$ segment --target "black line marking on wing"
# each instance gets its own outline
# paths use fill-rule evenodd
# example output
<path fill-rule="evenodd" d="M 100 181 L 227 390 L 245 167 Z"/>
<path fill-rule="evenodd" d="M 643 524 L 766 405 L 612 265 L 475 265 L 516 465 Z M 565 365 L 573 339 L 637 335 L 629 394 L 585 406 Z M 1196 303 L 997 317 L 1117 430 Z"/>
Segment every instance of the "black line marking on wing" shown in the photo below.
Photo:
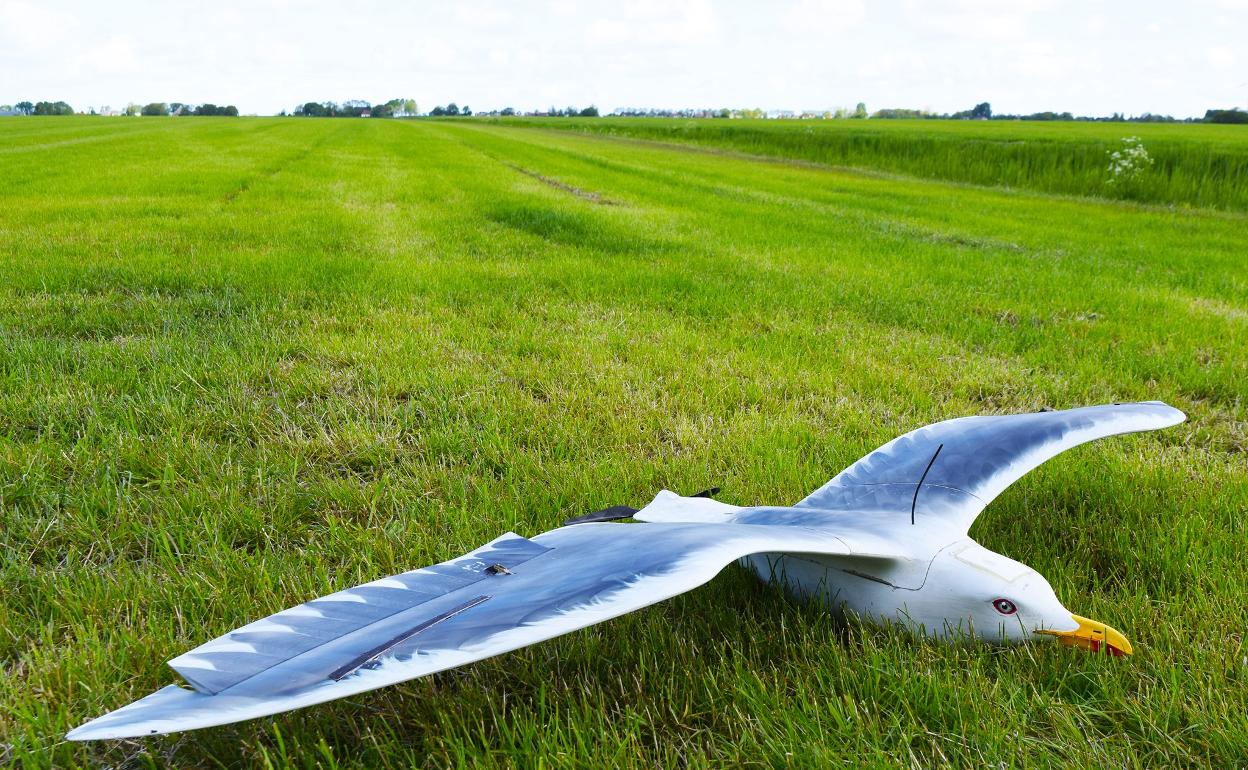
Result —
<path fill-rule="evenodd" d="M 915 525 L 915 514 L 917 503 L 917 497 L 925 479 L 935 462 L 944 445 L 942 442 L 937 448 L 919 480 L 915 490 L 914 496 L 912 500 L 911 517 L 911 524 Z"/>
<path fill-rule="evenodd" d="M 492 597 L 483 595 L 474 598 L 415 626 L 363 653 L 329 674 L 330 679 L 338 681 L 360 668 L 365 667 L 388 650 L 401 643 L 406 641 L 437 624 L 442 622 L 483 603 Z"/>

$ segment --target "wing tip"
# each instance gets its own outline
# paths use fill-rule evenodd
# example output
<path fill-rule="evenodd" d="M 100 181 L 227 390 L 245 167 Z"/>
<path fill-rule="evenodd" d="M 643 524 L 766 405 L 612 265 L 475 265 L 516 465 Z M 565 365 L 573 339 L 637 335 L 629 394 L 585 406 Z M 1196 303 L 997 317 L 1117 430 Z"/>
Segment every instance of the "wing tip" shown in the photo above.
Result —
<path fill-rule="evenodd" d="M 140 731 L 114 728 L 110 729 L 107 725 L 96 725 L 97 720 L 91 720 L 70 731 L 65 734 L 65 739 L 70 741 L 81 742 L 100 740 L 110 740 L 142 737 L 159 734 L 158 730 Z"/>
<path fill-rule="evenodd" d="M 75 741 L 83 741 L 91 739 L 88 729 L 90 725 L 90 721 L 67 732 L 64 736 L 66 740 Z"/>
<path fill-rule="evenodd" d="M 149 710 L 152 706 L 176 709 L 187 701 L 208 697 L 176 685 L 169 685 L 146 696 L 86 722 L 66 733 L 64 738 L 75 742 L 144 737 L 178 731 L 178 727 L 151 714 Z"/>
<path fill-rule="evenodd" d="M 1186 421 L 1187 417 L 1186 413 L 1160 400 L 1151 400 L 1130 404 L 1117 404 L 1113 406 L 1152 407 L 1151 413 L 1161 421 L 1157 429 L 1175 426 Z"/>

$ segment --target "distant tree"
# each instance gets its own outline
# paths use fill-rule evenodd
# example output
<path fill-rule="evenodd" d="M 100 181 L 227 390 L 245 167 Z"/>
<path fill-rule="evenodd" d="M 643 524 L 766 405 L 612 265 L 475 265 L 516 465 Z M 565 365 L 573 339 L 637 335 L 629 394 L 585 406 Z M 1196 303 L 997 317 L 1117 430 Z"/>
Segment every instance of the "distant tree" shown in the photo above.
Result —
<path fill-rule="evenodd" d="M 1051 111 L 1044 111 L 1021 116 L 1021 119 L 1031 121 L 1069 121 L 1074 120 L 1073 114 L 1067 112 L 1059 113 Z"/>
<path fill-rule="evenodd" d="M 168 110 L 169 114 L 175 116 L 183 115 L 189 106 L 183 103 L 177 102 L 169 103 Z"/>
<path fill-rule="evenodd" d="M 513 107 L 506 107 L 501 110 L 500 115 L 505 116 L 514 116 L 516 113 Z"/>
<path fill-rule="evenodd" d="M 460 114 L 460 110 L 456 103 L 452 102 L 453 103 L 448 104 L 445 110 L 445 114 L 449 116 L 455 116 Z"/>
<path fill-rule="evenodd" d="M 970 119 L 990 119 L 992 116 L 992 110 L 989 102 L 985 102 L 977 104 L 971 111 L 970 114 Z"/>
<path fill-rule="evenodd" d="M 596 106 L 592 105 L 583 109 L 579 113 L 579 117 L 599 117 L 599 111 Z"/>
<path fill-rule="evenodd" d="M 31 115 L 34 111 L 35 105 L 29 101 L 22 101 L 14 104 L 14 109 L 25 115 Z"/>
<path fill-rule="evenodd" d="M 448 113 L 446 108 L 439 105 L 434 107 L 430 114 L 432 116 L 438 117 L 447 115 Z"/>
<path fill-rule="evenodd" d="M 399 99 L 395 98 L 378 107 L 388 108 L 390 116 L 404 116 L 414 114 L 416 107 L 415 101 L 410 99 Z M 378 116 L 376 110 L 373 115 Z M 409 104 L 412 109 L 409 110 Z"/>
<path fill-rule="evenodd" d="M 140 106 L 134 103 L 130 103 L 123 109 L 123 114 L 127 116 L 134 116 L 139 114 L 140 110 Z"/>
<path fill-rule="evenodd" d="M 926 117 L 926 115 L 922 110 L 899 108 L 888 108 L 879 110 L 872 114 L 872 118 L 885 119 L 913 119 Z"/>
<path fill-rule="evenodd" d="M 141 108 L 141 115 L 146 116 L 167 116 L 169 113 L 169 106 L 165 103 L 149 103 Z"/>
<path fill-rule="evenodd" d="M 1207 111 L 1204 117 L 1204 121 L 1210 123 L 1235 124 L 1248 124 L 1248 112 L 1242 111 L 1238 108 L 1230 109 L 1211 109 Z"/>
<path fill-rule="evenodd" d="M 466 104 L 460 111 L 460 115 L 470 116 L 473 114 L 471 108 Z"/>
<path fill-rule="evenodd" d="M 855 119 L 864 119 L 868 117 L 867 109 L 864 102 L 859 102 L 856 106 L 854 111 L 851 117 Z"/>
<path fill-rule="evenodd" d="M 33 111 L 33 115 L 72 115 L 74 112 L 72 107 L 63 101 L 52 102 L 42 101 L 34 104 Z"/>
<path fill-rule="evenodd" d="M 224 106 L 220 106 L 210 103 L 204 103 L 194 108 L 192 115 L 199 116 L 222 116 L 237 117 L 239 113 L 237 107 L 233 105 Z"/>

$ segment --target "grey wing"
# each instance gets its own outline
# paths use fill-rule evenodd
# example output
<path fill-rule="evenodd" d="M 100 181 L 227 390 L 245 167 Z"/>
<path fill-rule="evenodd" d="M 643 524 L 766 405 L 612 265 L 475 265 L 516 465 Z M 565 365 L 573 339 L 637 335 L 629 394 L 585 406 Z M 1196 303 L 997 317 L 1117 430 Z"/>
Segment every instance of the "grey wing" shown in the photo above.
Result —
<path fill-rule="evenodd" d="M 693 589 L 709 580 L 733 560 L 761 551 L 845 554 L 851 549 L 837 537 L 806 527 L 721 524 L 594 524 L 563 527 L 529 540 L 510 533 L 473 552 L 449 562 L 379 580 L 302 604 L 240 628 L 169 662 L 195 689 L 172 685 L 77 728 L 66 737 L 76 740 L 128 737 L 182 731 L 263 716 L 351 695 L 497 655 L 621 615 Z"/>
<path fill-rule="evenodd" d="M 1063 451 L 1089 441 L 1118 434 L 1160 429 L 1184 422 L 1185 414 L 1161 402 L 1142 402 L 1013 415 L 964 417 L 929 425 L 895 439 L 854 463 L 796 505 L 800 507 L 834 510 L 863 510 L 914 518 L 918 524 L 937 521 L 967 530 L 981 510 L 1008 486 L 1039 465 Z"/>

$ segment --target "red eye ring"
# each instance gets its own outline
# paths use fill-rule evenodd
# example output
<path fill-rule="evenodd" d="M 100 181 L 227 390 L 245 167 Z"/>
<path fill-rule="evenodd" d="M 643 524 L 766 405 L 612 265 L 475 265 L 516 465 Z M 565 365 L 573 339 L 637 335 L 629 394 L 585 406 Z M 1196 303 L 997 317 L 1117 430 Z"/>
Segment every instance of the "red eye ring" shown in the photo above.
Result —
<path fill-rule="evenodd" d="M 992 601 L 992 605 L 996 611 L 1003 615 L 1014 615 L 1017 611 L 1017 606 L 1010 600 L 1003 598 L 997 598 Z"/>

